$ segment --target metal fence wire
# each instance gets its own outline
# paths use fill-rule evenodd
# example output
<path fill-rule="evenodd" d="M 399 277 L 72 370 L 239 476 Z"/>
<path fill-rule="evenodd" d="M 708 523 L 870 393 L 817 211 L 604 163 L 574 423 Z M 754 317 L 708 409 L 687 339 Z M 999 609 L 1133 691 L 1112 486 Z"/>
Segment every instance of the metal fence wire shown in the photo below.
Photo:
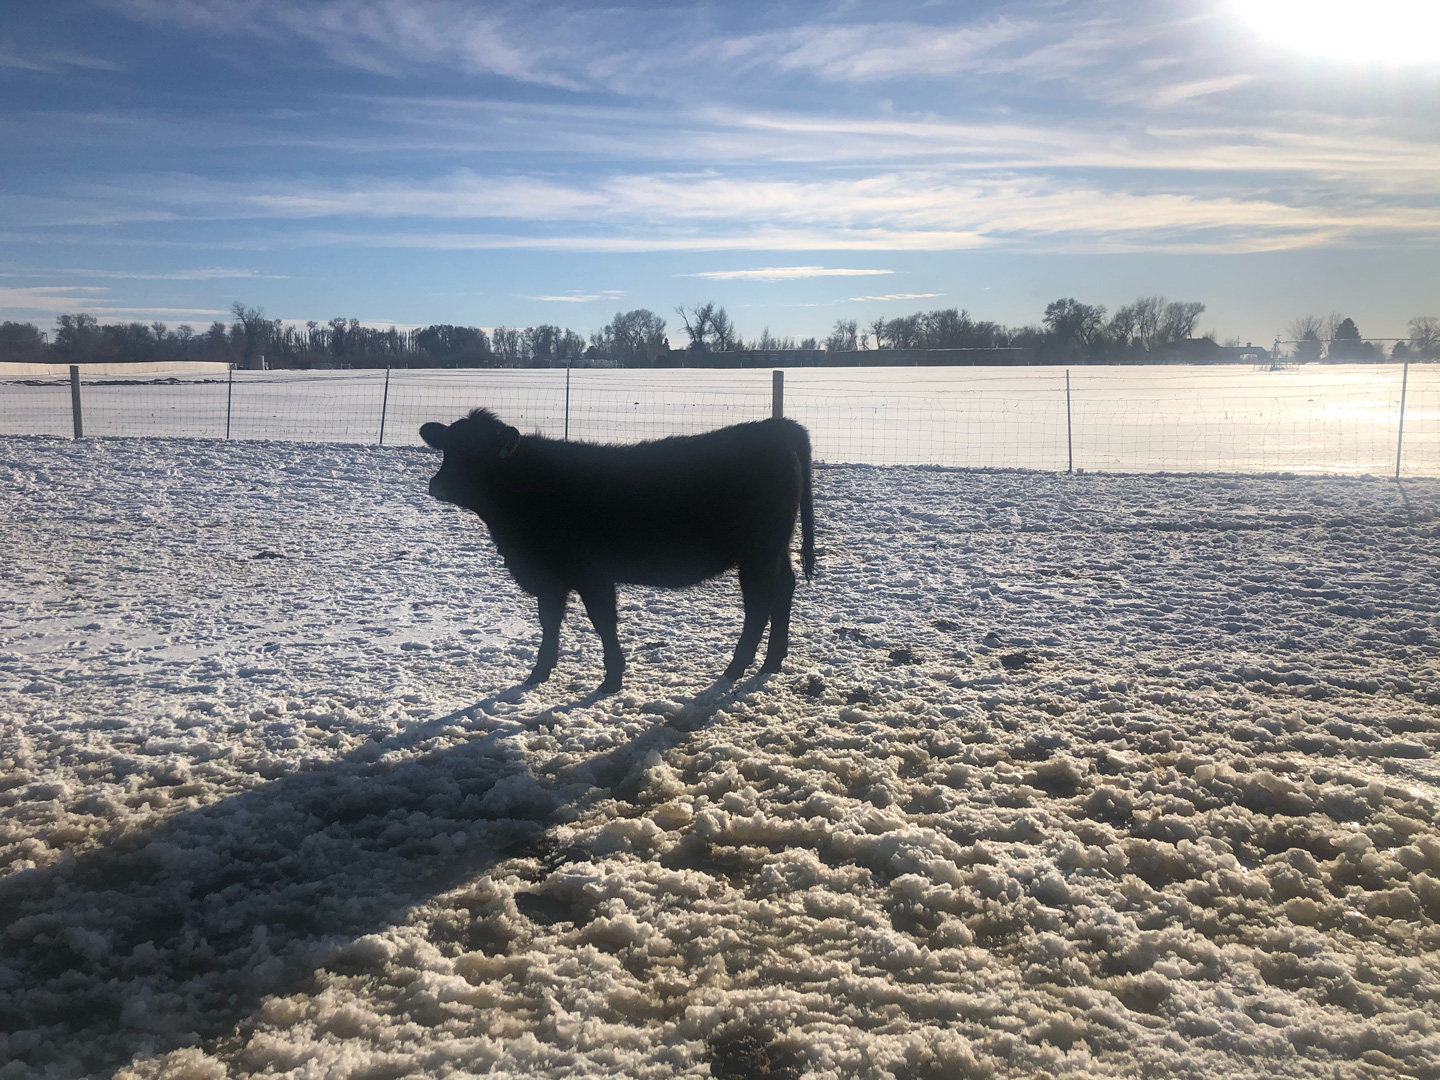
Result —
<path fill-rule="evenodd" d="M 829 462 L 1106 471 L 1332 472 L 1440 476 L 1440 364 L 1362 364 L 1313 364 L 1282 367 L 1208 366 L 817 368 L 770 370 L 513 369 L 316 371 L 214 371 L 134 374 L 48 374 L 0 375 L 0 435 L 119 436 L 416 444 L 421 423 L 452 420 L 482 404 L 525 432 L 603 442 L 627 442 L 702 431 L 771 415 L 783 389 L 783 410 L 809 429 L 817 460 Z"/>

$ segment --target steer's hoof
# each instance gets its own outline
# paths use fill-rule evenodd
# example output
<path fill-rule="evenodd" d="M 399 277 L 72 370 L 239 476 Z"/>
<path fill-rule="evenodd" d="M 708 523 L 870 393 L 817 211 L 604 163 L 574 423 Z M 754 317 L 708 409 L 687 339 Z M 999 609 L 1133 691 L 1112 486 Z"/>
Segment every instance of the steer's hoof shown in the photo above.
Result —
<path fill-rule="evenodd" d="M 543 667 L 535 667 L 525 680 L 525 685 L 535 685 L 546 682 L 550 678 L 553 668 Z"/>
<path fill-rule="evenodd" d="M 731 682 L 735 682 L 741 678 L 745 671 L 746 665 L 738 665 L 733 663 L 726 668 L 722 674 L 723 678 Z"/>
<path fill-rule="evenodd" d="M 782 660 L 771 661 L 767 660 L 759 669 L 761 674 L 776 674 L 781 672 L 782 668 Z"/>
<path fill-rule="evenodd" d="M 617 692 L 621 689 L 622 683 L 622 676 L 618 675 L 608 675 L 600 685 L 597 692 L 603 694 L 612 694 Z"/>

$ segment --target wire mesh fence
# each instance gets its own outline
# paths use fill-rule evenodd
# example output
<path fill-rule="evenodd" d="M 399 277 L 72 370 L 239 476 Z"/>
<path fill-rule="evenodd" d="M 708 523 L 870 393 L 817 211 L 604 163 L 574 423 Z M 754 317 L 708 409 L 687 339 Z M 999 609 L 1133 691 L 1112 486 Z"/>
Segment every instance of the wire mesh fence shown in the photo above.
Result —
<path fill-rule="evenodd" d="M 791 369 L 784 373 L 784 412 L 809 428 L 817 460 L 834 462 L 1118 471 L 1336 472 L 1394 474 L 1398 456 L 1401 475 L 1440 475 L 1440 364 L 1321 365 L 1273 369 L 1229 366 L 955 368 Z M 221 371 L 82 376 L 80 397 L 85 436 L 149 436 L 416 444 L 421 423 L 452 420 L 481 404 L 524 431 L 575 439 L 622 442 L 699 432 L 772 414 L 770 370 L 511 370 Z M 0 435 L 72 435 L 74 422 L 69 371 L 60 367 L 54 375 L 0 376 Z"/>

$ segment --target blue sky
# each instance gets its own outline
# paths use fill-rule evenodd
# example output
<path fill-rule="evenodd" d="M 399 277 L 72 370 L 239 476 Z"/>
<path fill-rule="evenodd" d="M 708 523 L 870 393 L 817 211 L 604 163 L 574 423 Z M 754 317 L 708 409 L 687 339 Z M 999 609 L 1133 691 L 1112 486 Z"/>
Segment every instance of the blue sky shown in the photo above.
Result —
<path fill-rule="evenodd" d="M 1206 302 L 1203 330 L 1266 342 L 1299 314 L 1350 314 L 1368 336 L 1401 334 L 1412 315 L 1440 314 L 1440 59 L 1440 5 L 1431 0 L 1125 0 L 1086 2 L 477 4 L 445 0 L 55 0 L 0 6 L 0 315 L 50 326 L 61 311 L 205 326 L 238 299 L 277 318 L 479 325 L 559 323 L 587 333 L 619 311 L 646 306 L 672 319 L 674 305 L 718 300 L 743 332 L 823 336 L 837 318 L 869 319 L 952 305 L 1012 325 L 1038 321 L 1047 300 L 1066 295 L 1113 308 L 1145 293 Z"/>

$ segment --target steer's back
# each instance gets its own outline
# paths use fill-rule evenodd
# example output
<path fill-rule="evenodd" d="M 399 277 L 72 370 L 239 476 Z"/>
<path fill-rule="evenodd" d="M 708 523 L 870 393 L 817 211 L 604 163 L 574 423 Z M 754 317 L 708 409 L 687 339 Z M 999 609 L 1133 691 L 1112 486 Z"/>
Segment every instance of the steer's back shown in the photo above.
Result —
<path fill-rule="evenodd" d="M 788 545 L 799 508 L 809 461 L 808 437 L 800 425 L 781 418 L 727 427 L 698 436 L 681 436 L 619 447 L 527 437 L 496 493 L 505 509 L 490 522 L 498 547 L 518 573 L 522 564 L 538 559 L 572 581 L 589 574 L 617 581 L 674 586 L 695 583 L 751 559 L 778 556 Z"/>

